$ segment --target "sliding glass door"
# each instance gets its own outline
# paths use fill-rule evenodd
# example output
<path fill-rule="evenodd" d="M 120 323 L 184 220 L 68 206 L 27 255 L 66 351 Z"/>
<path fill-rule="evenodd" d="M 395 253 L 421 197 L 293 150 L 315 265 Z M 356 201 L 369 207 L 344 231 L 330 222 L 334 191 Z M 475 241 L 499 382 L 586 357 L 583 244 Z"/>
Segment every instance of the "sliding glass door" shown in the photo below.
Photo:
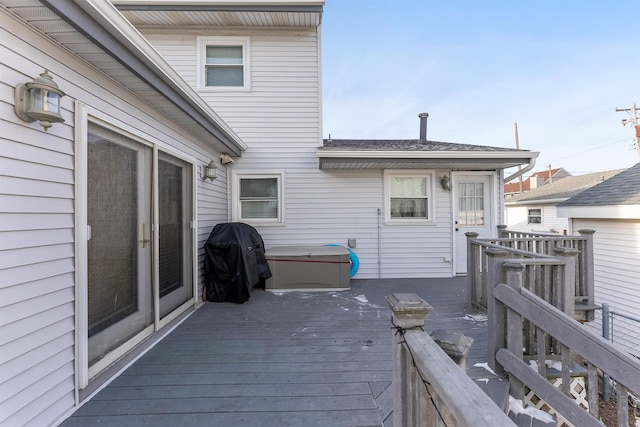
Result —
<path fill-rule="evenodd" d="M 90 233 L 88 243 L 88 313 L 89 363 L 93 364 L 124 342 L 153 323 L 153 310 L 151 286 L 152 253 L 151 248 L 151 207 L 150 203 L 152 152 L 150 148 L 99 126 L 92 126 L 88 138 L 87 166 L 88 170 L 88 222 Z"/>
<path fill-rule="evenodd" d="M 87 147 L 87 324 L 87 358 L 91 377 L 103 369 L 145 337 L 171 319 L 170 315 L 178 313 L 193 301 L 193 238 L 192 234 L 193 212 L 193 167 L 191 163 L 114 130 L 90 122 Z"/>
<path fill-rule="evenodd" d="M 159 245 L 159 276 L 160 317 L 163 317 L 193 297 L 192 269 L 192 243 L 191 232 L 192 202 L 191 185 L 192 169 L 191 164 L 164 152 L 159 152 L 158 167 L 158 201 Z"/>

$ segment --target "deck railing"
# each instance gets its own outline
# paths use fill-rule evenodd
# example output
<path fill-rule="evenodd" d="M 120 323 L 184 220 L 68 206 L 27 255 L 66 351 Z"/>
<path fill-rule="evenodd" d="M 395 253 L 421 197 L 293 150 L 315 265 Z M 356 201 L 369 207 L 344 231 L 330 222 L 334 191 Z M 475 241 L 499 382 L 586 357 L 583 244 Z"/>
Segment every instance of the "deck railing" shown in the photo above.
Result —
<path fill-rule="evenodd" d="M 392 311 L 393 339 L 393 423 L 394 427 L 425 426 L 471 426 L 475 425 L 492 426 L 515 426 L 502 409 L 495 404 L 431 337 L 422 330 L 425 318 L 432 308 L 415 294 L 394 294 L 386 297 Z"/>
<path fill-rule="evenodd" d="M 517 399 L 523 399 L 526 387 L 552 407 L 555 411 L 574 425 L 585 426 L 599 426 L 598 413 L 598 400 L 601 390 L 598 373 L 610 376 L 616 385 L 618 426 L 628 426 L 628 392 L 640 393 L 640 364 L 636 359 L 612 346 L 608 341 L 587 331 L 571 316 L 558 309 L 526 288 L 526 261 L 515 259 L 496 259 L 493 265 L 493 273 L 502 268 L 504 275 L 491 274 L 488 307 L 489 351 L 489 365 L 497 372 L 508 372 L 510 384 L 510 395 Z M 588 411 L 583 409 L 569 397 L 570 378 L 577 373 L 584 366 L 588 393 Z M 548 381 L 547 368 L 549 361 L 561 362 L 562 389 L 558 389 Z M 535 362 L 537 369 L 532 369 L 531 361 Z M 527 340 L 533 340 L 531 345 L 526 345 Z M 496 280 L 503 277 L 507 280 Z"/>
<path fill-rule="evenodd" d="M 469 283 L 469 304 L 487 308 L 487 287 L 488 253 L 497 250 L 506 251 L 510 258 L 549 260 L 555 260 L 558 266 L 564 264 L 563 260 L 570 254 L 572 258 L 575 254 L 575 267 L 564 279 L 572 281 L 574 312 L 576 319 L 582 321 L 591 321 L 594 317 L 594 311 L 597 307 L 594 302 L 593 245 L 593 230 L 579 230 L 580 236 L 570 236 L 536 233 L 526 233 L 507 230 L 505 226 L 498 226 L 498 238 L 478 238 L 478 233 L 467 233 L 467 275 Z M 554 302 L 549 298 L 554 294 L 554 290 L 549 288 L 552 282 L 553 271 L 562 267 L 543 267 L 543 262 L 540 267 L 531 268 L 530 283 L 536 284 L 528 289 L 549 302 Z"/>

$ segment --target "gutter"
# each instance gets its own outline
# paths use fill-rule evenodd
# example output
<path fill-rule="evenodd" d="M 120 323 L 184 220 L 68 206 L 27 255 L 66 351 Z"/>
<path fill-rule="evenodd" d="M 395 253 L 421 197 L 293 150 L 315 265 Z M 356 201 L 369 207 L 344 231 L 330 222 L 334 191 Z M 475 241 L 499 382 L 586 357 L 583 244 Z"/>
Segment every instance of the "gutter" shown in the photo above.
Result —
<path fill-rule="evenodd" d="M 415 150 L 411 151 L 403 150 L 392 151 L 370 150 L 317 150 L 316 154 L 318 158 L 364 158 L 387 159 L 464 159 L 472 158 L 487 159 L 528 159 L 531 164 L 526 168 L 522 170 L 523 173 L 534 167 L 535 163 L 535 157 L 531 157 L 532 152 L 502 151 L 437 151 Z M 534 153 L 536 157 L 539 153 Z"/>
<path fill-rule="evenodd" d="M 229 149 L 237 157 L 248 148 L 245 143 L 180 76 L 148 42 L 121 14 L 110 2 L 94 0 L 72 0 L 66 1 L 40 0 L 40 2 L 54 12 L 70 25 L 98 46 L 142 80 L 186 114 Z"/>
<path fill-rule="evenodd" d="M 545 199 L 530 200 L 510 201 L 505 201 L 505 205 L 511 206 L 526 205 L 535 205 L 554 204 L 558 204 L 570 199 L 567 197 L 563 198 Z"/>
<path fill-rule="evenodd" d="M 537 155 L 534 157 L 530 157 L 529 160 L 529 164 L 524 168 L 520 170 L 505 178 L 504 177 L 504 182 L 505 184 L 521 176 L 535 167 L 536 161 L 536 160 L 538 153 L 534 153 Z"/>

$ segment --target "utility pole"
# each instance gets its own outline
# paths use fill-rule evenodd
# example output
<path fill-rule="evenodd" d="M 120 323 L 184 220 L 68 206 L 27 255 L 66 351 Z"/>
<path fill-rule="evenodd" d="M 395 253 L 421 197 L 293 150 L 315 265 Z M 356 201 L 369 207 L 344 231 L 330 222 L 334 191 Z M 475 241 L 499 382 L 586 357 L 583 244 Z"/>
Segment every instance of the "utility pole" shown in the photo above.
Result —
<path fill-rule="evenodd" d="M 515 141 L 516 149 L 519 149 L 519 144 L 518 127 L 516 122 L 515 125 Z M 519 193 L 523 193 L 523 179 L 521 174 L 519 177 Z M 518 166 L 518 171 L 522 170 L 520 165 L 518 165 Z"/>
<path fill-rule="evenodd" d="M 639 122 L 638 111 L 635 102 L 630 108 L 622 109 L 616 108 L 616 112 L 628 112 L 631 116 L 631 120 L 626 119 L 622 119 L 622 125 L 624 126 L 631 123 L 635 130 L 635 143 L 636 149 L 640 159 L 640 126 Z"/>

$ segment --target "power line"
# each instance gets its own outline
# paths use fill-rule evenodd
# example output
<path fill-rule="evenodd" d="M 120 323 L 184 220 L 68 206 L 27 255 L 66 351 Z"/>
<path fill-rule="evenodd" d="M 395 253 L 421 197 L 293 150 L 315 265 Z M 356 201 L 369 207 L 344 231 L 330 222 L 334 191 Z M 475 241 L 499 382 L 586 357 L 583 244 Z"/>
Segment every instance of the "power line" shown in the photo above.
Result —
<path fill-rule="evenodd" d="M 630 122 L 634 128 L 635 132 L 635 141 L 636 149 L 640 158 L 640 126 L 638 122 L 639 120 L 638 116 L 638 112 L 635 102 L 630 108 L 620 109 L 616 108 L 615 112 L 627 112 L 632 116 L 630 121 L 626 119 L 622 119 L 622 125 L 625 126 Z"/>

